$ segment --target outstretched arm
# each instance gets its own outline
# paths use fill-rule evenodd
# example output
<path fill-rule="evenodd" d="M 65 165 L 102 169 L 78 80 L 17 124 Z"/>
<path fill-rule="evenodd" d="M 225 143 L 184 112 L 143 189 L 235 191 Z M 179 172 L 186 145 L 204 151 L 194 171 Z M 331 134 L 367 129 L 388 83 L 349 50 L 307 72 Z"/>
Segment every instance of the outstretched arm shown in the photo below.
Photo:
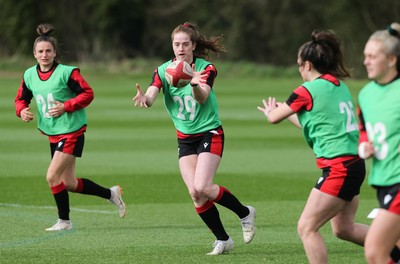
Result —
<path fill-rule="evenodd" d="M 302 127 L 299 121 L 298 117 L 296 113 L 293 114 L 288 117 L 287 116 L 287 120 L 293 124 L 295 126 L 301 129 Z"/>
<path fill-rule="evenodd" d="M 138 83 L 136 83 L 136 86 L 137 92 L 135 96 L 132 100 L 134 101 L 134 105 L 135 107 L 139 104 L 140 107 L 151 107 L 154 102 L 156 99 L 159 93 L 160 92 L 158 87 L 154 86 L 149 86 L 144 94 Z"/>
<path fill-rule="evenodd" d="M 287 118 L 289 119 L 289 121 L 296 125 L 296 126 L 301 127 L 298 121 L 297 116 L 293 115 L 296 113 L 285 103 L 280 103 L 275 101 L 277 100 L 273 97 L 269 97 L 268 102 L 264 99 L 262 100 L 264 107 L 257 106 L 259 107 L 256 108 L 262 112 L 263 112 L 269 122 L 273 124 L 276 124 Z"/>

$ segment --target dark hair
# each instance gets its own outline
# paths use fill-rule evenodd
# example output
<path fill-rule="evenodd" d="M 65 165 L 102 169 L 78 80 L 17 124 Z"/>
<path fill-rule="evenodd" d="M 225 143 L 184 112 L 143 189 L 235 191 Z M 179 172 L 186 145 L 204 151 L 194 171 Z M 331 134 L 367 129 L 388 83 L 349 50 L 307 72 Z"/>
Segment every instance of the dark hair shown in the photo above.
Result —
<path fill-rule="evenodd" d="M 171 39 L 173 40 L 175 34 L 179 32 L 183 32 L 189 35 L 192 42 L 196 43 L 196 47 L 193 52 L 194 56 L 199 57 L 206 59 L 211 59 L 209 55 L 209 51 L 214 52 L 218 57 L 221 52 L 226 52 L 226 50 L 222 43 L 221 43 L 223 38 L 222 35 L 217 37 L 212 37 L 208 39 L 198 31 L 199 27 L 195 24 L 190 22 L 186 22 L 177 26 L 173 31 L 171 35 Z"/>
<path fill-rule="evenodd" d="M 379 30 L 375 32 L 370 36 L 369 40 L 377 40 L 382 42 L 383 44 L 383 50 L 386 55 L 394 55 L 397 57 L 397 61 L 396 68 L 399 74 L 400 72 L 400 24 L 395 22 L 388 26 L 387 29 L 381 30 Z"/>
<path fill-rule="evenodd" d="M 49 24 L 41 24 L 37 26 L 36 30 L 39 36 L 39 37 L 36 38 L 33 45 L 33 51 L 35 51 L 36 46 L 38 42 L 47 42 L 51 43 L 53 47 L 56 52 L 55 62 L 57 62 L 57 58 L 59 57 L 59 50 L 57 41 L 54 37 L 50 36 L 54 33 L 55 29 L 53 25 Z"/>
<path fill-rule="evenodd" d="M 301 46 L 299 50 L 298 55 L 302 63 L 306 61 L 311 62 L 314 68 L 319 72 L 323 74 L 328 73 L 340 79 L 342 79 L 346 77 L 350 77 L 350 72 L 345 65 L 341 48 L 342 43 L 339 37 L 332 31 L 320 31 L 314 30 L 311 35 L 311 40 L 305 43 Z"/>

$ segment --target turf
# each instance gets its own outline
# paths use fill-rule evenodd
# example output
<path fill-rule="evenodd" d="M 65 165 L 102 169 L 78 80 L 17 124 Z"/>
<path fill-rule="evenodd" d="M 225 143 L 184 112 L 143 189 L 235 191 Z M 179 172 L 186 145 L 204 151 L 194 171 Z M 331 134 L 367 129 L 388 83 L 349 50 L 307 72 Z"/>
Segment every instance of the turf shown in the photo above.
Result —
<path fill-rule="evenodd" d="M 251 244 L 246 245 L 242 241 L 239 221 L 230 211 L 220 207 L 220 213 L 227 231 L 235 241 L 235 249 L 231 254 L 215 257 L 205 256 L 211 249 L 213 236 L 197 216 L 178 170 L 175 131 L 166 113 L 160 96 L 153 107 L 149 109 L 134 108 L 131 99 L 135 93 L 134 83 L 139 82 L 144 88 L 150 82 L 151 72 L 146 76 L 123 74 L 93 73 L 83 74 L 95 90 L 95 99 L 87 110 L 89 122 L 83 158 L 77 161 L 77 176 L 91 179 L 105 186 L 120 184 L 124 191 L 124 199 L 127 205 L 127 216 L 123 219 L 119 218 L 115 209 L 110 203 L 95 197 L 74 194 L 70 194 L 71 216 L 74 226 L 72 231 L 47 233 L 43 230 L 55 223 L 57 216 L 54 201 L 45 180 L 45 175 L 50 156 L 47 138 L 39 134 L 35 122 L 25 123 L 15 116 L 13 103 L 15 94 L 20 82 L 21 73 L 3 72 L 0 79 L 0 231 L 0 263 L 307 263 L 301 242 L 296 232 L 296 224 L 309 192 L 319 175 L 312 152 L 306 145 L 300 131 L 286 122 L 276 126 L 269 125 L 256 107 L 261 104 L 261 99 L 272 95 L 283 101 L 300 82 L 300 78 L 273 79 L 258 77 L 254 78 L 230 76 L 221 72 L 215 86 L 226 137 L 224 156 L 215 180 L 229 189 L 244 203 L 253 205 L 257 210 L 257 235 Z M 328 225 L 321 229 L 329 251 L 330 263 L 365 263 L 362 248 L 334 238 Z M 364 184 L 357 218 L 358 222 L 369 223 L 366 214 L 377 205 L 372 189 Z M 350 86 L 354 95 L 365 81 L 351 81 Z M 31 104 L 35 112 L 35 103 Z"/>

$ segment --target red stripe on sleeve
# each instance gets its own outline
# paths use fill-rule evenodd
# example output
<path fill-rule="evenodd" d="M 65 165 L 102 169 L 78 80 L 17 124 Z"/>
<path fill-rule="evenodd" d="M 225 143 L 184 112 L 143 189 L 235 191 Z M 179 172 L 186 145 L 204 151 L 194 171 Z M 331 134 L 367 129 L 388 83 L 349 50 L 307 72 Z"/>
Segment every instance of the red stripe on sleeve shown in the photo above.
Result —
<path fill-rule="evenodd" d="M 357 111 L 359 118 L 360 122 L 359 123 L 359 128 L 360 134 L 359 139 L 359 143 L 366 142 L 368 142 L 368 137 L 367 132 L 365 128 L 365 123 L 362 112 L 360 106 L 359 108 L 358 106 Z"/>
<path fill-rule="evenodd" d="M 156 68 L 154 71 L 153 75 L 152 80 L 149 86 L 154 86 L 158 88 L 160 91 L 163 86 L 163 85 L 158 73 L 158 69 Z"/>
<path fill-rule="evenodd" d="M 302 86 L 298 86 L 300 87 L 296 88 L 286 102 L 291 109 L 296 113 L 302 110 L 307 110 L 307 111 L 311 110 L 313 106 L 313 102 L 312 98 L 310 94 L 306 88 Z"/>
<path fill-rule="evenodd" d="M 71 74 L 69 82 L 68 81 L 69 84 L 73 83 L 75 87 L 70 87 L 70 89 L 77 93 L 77 96 L 68 100 L 64 102 L 64 107 L 66 112 L 71 112 L 79 110 L 86 107 L 91 103 L 94 98 L 94 94 L 92 89 L 82 76 L 79 71 L 79 69 L 74 69 Z"/>
<path fill-rule="evenodd" d="M 28 107 L 33 96 L 29 89 L 26 86 L 24 82 L 24 80 L 22 80 L 15 99 L 14 103 L 15 103 L 16 114 L 19 118 L 20 116 L 20 112 L 24 109 Z"/>

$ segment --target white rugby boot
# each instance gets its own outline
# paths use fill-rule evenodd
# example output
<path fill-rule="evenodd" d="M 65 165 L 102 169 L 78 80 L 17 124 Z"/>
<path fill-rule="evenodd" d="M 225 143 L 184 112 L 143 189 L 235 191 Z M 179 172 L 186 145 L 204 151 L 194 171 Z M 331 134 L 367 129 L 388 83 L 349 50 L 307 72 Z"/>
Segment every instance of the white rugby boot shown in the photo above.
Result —
<path fill-rule="evenodd" d="M 234 245 L 234 241 L 229 237 L 229 238 L 227 241 L 217 240 L 213 243 L 213 246 L 214 248 L 212 252 L 207 253 L 207 255 L 217 255 L 226 254 L 233 250 Z"/>
<path fill-rule="evenodd" d="M 256 231 L 255 221 L 256 213 L 256 209 L 251 206 L 247 206 L 250 212 L 249 215 L 244 218 L 240 220 L 241 222 L 243 234 L 243 238 L 245 243 L 250 243 L 253 239 L 255 235 Z"/>
<path fill-rule="evenodd" d="M 70 220 L 66 220 L 58 219 L 57 223 L 51 227 L 44 230 L 49 231 L 54 231 L 71 230 L 72 228 L 72 224 Z"/>
<path fill-rule="evenodd" d="M 122 188 L 119 186 L 114 186 L 110 188 L 111 194 L 109 201 L 117 206 L 119 215 L 122 219 L 126 214 L 126 206 L 122 199 L 122 193 L 123 195 Z"/>

